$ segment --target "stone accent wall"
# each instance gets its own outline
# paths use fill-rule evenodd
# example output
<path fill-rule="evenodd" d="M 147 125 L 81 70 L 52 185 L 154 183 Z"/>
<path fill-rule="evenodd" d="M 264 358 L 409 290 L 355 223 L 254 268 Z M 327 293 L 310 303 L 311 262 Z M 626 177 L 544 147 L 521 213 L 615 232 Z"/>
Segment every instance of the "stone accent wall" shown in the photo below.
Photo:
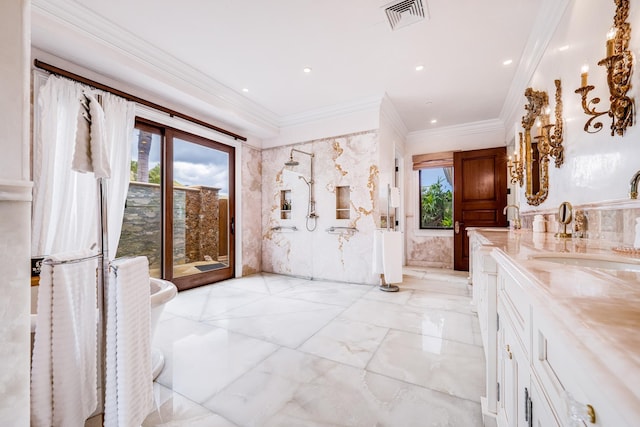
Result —
<path fill-rule="evenodd" d="M 262 271 L 262 170 L 262 151 L 244 144 L 243 143 L 241 159 L 242 163 L 241 186 L 242 190 L 241 209 L 240 213 L 242 220 L 242 239 L 241 243 L 242 257 L 242 275 L 244 276 L 256 273 Z"/>
<path fill-rule="evenodd" d="M 173 259 L 174 265 L 183 264 L 203 260 L 206 255 L 215 261 L 218 256 L 219 218 L 218 193 L 220 189 L 207 187 L 187 187 L 174 189 L 174 218 Z M 131 182 L 129 187 L 117 257 L 146 255 L 149 259 L 150 269 L 159 271 L 161 264 L 162 224 L 160 189 L 158 184 Z"/>
<path fill-rule="evenodd" d="M 150 269 L 159 269 L 161 265 L 161 209 L 160 188 L 159 184 L 151 184 L 135 182 L 131 182 L 126 202 L 121 235 L 116 257 L 146 255 L 149 261 Z"/>
<path fill-rule="evenodd" d="M 415 227 L 409 223 L 407 228 L 409 232 L 405 234 L 407 251 L 406 254 L 406 264 L 412 266 L 453 269 L 454 238 L 449 236 L 443 236 L 431 235 L 433 236 L 415 234 Z"/>
<path fill-rule="evenodd" d="M 205 260 L 205 257 L 209 257 L 213 260 L 217 260 L 219 253 L 219 189 L 202 186 L 186 188 L 184 192 L 186 199 L 186 211 L 185 216 L 186 232 L 185 236 L 186 240 L 186 257 L 184 261 L 186 263 Z"/>
<path fill-rule="evenodd" d="M 612 246 L 633 247 L 635 235 L 636 219 L 640 217 L 640 208 L 635 200 L 608 202 L 596 204 L 573 205 L 572 220 L 567 226 L 567 231 L 571 232 L 575 238 L 581 237 L 591 239 L 605 240 L 611 242 Z M 528 211 L 522 214 L 522 228 L 531 229 L 535 214 L 542 214 L 546 222 L 546 232 L 554 234 L 559 231 L 561 225 L 558 221 L 557 208 L 551 211 L 547 210 Z M 576 229 L 576 221 L 577 217 L 581 217 L 581 227 L 582 233 Z"/>

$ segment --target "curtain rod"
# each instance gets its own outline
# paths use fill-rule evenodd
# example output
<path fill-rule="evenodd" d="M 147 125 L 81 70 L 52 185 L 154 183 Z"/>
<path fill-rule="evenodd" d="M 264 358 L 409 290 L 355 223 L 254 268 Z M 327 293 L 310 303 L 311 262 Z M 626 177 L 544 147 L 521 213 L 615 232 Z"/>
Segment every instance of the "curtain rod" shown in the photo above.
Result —
<path fill-rule="evenodd" d="M 97 82 L 65 70 L 43 62 L 35 58 L 34 63 L 35 67 L 42 69 L 49 72 L 93 87 L 97 89 L 105 91 L 121 97 L 133 102 L 152 108 L 165 113 L 191 122 L 242 141 L 246 141 L 247 138 L 221 128 L 193 117 L 165 107 L 135 96 Z"/>

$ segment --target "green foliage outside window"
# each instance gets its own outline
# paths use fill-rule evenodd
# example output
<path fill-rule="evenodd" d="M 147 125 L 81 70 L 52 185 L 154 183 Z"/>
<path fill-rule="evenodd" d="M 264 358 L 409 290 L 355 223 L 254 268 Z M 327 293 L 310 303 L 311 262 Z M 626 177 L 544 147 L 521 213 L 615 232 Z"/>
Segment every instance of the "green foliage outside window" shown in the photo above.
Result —
<path fill-rule="evenodd" d="M 161 175 L 160 164 L 156 164 L 153 168 L 148 171 L 148 183 L 161 184 Z M 138 163 L 137 161 L 131 161 L 131 165 L 130 180 L 133 181 L 137 181 Z M 174 185 L 182 185 L 178 181 L 174 180 Z"/>
<path fill-rule="evenodd" d="M 421 187 L 421 217 L 420 228 L 451 228 L 453 223 L 452 218 L 452 191 L 444 187 L 444 180 L 439 176 L 437 181 L 428 186 Z"/>

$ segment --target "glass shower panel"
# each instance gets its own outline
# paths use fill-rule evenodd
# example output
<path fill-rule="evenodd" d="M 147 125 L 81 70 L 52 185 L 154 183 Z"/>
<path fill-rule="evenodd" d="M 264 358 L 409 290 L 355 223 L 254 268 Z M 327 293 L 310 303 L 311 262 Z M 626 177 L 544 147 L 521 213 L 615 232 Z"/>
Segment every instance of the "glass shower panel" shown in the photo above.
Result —
<path fill-rule="evenodd" d="M 229 154 L 211 147 L 184 140 L 176 137 L 173 141 L 173 278 L 182 277 L 229 268 L 229 241 L 230 237 L 229 210 Z"/>

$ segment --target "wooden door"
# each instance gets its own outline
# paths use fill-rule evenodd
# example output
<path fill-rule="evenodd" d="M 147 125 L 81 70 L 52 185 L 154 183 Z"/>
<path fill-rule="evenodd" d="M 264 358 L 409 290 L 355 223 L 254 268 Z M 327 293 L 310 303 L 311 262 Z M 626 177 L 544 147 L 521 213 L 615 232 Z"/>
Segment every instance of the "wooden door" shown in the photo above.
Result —
<path fill-rule="evenodd" d="M 503 212 L 507 200 L 506 147 L 493 148 L 461 152 L 454 152 L 454 270 L 469 271 L 469 240 L 466 231 L 466 227 L 503 227 L 507 225 L 507 219 Z"/>

